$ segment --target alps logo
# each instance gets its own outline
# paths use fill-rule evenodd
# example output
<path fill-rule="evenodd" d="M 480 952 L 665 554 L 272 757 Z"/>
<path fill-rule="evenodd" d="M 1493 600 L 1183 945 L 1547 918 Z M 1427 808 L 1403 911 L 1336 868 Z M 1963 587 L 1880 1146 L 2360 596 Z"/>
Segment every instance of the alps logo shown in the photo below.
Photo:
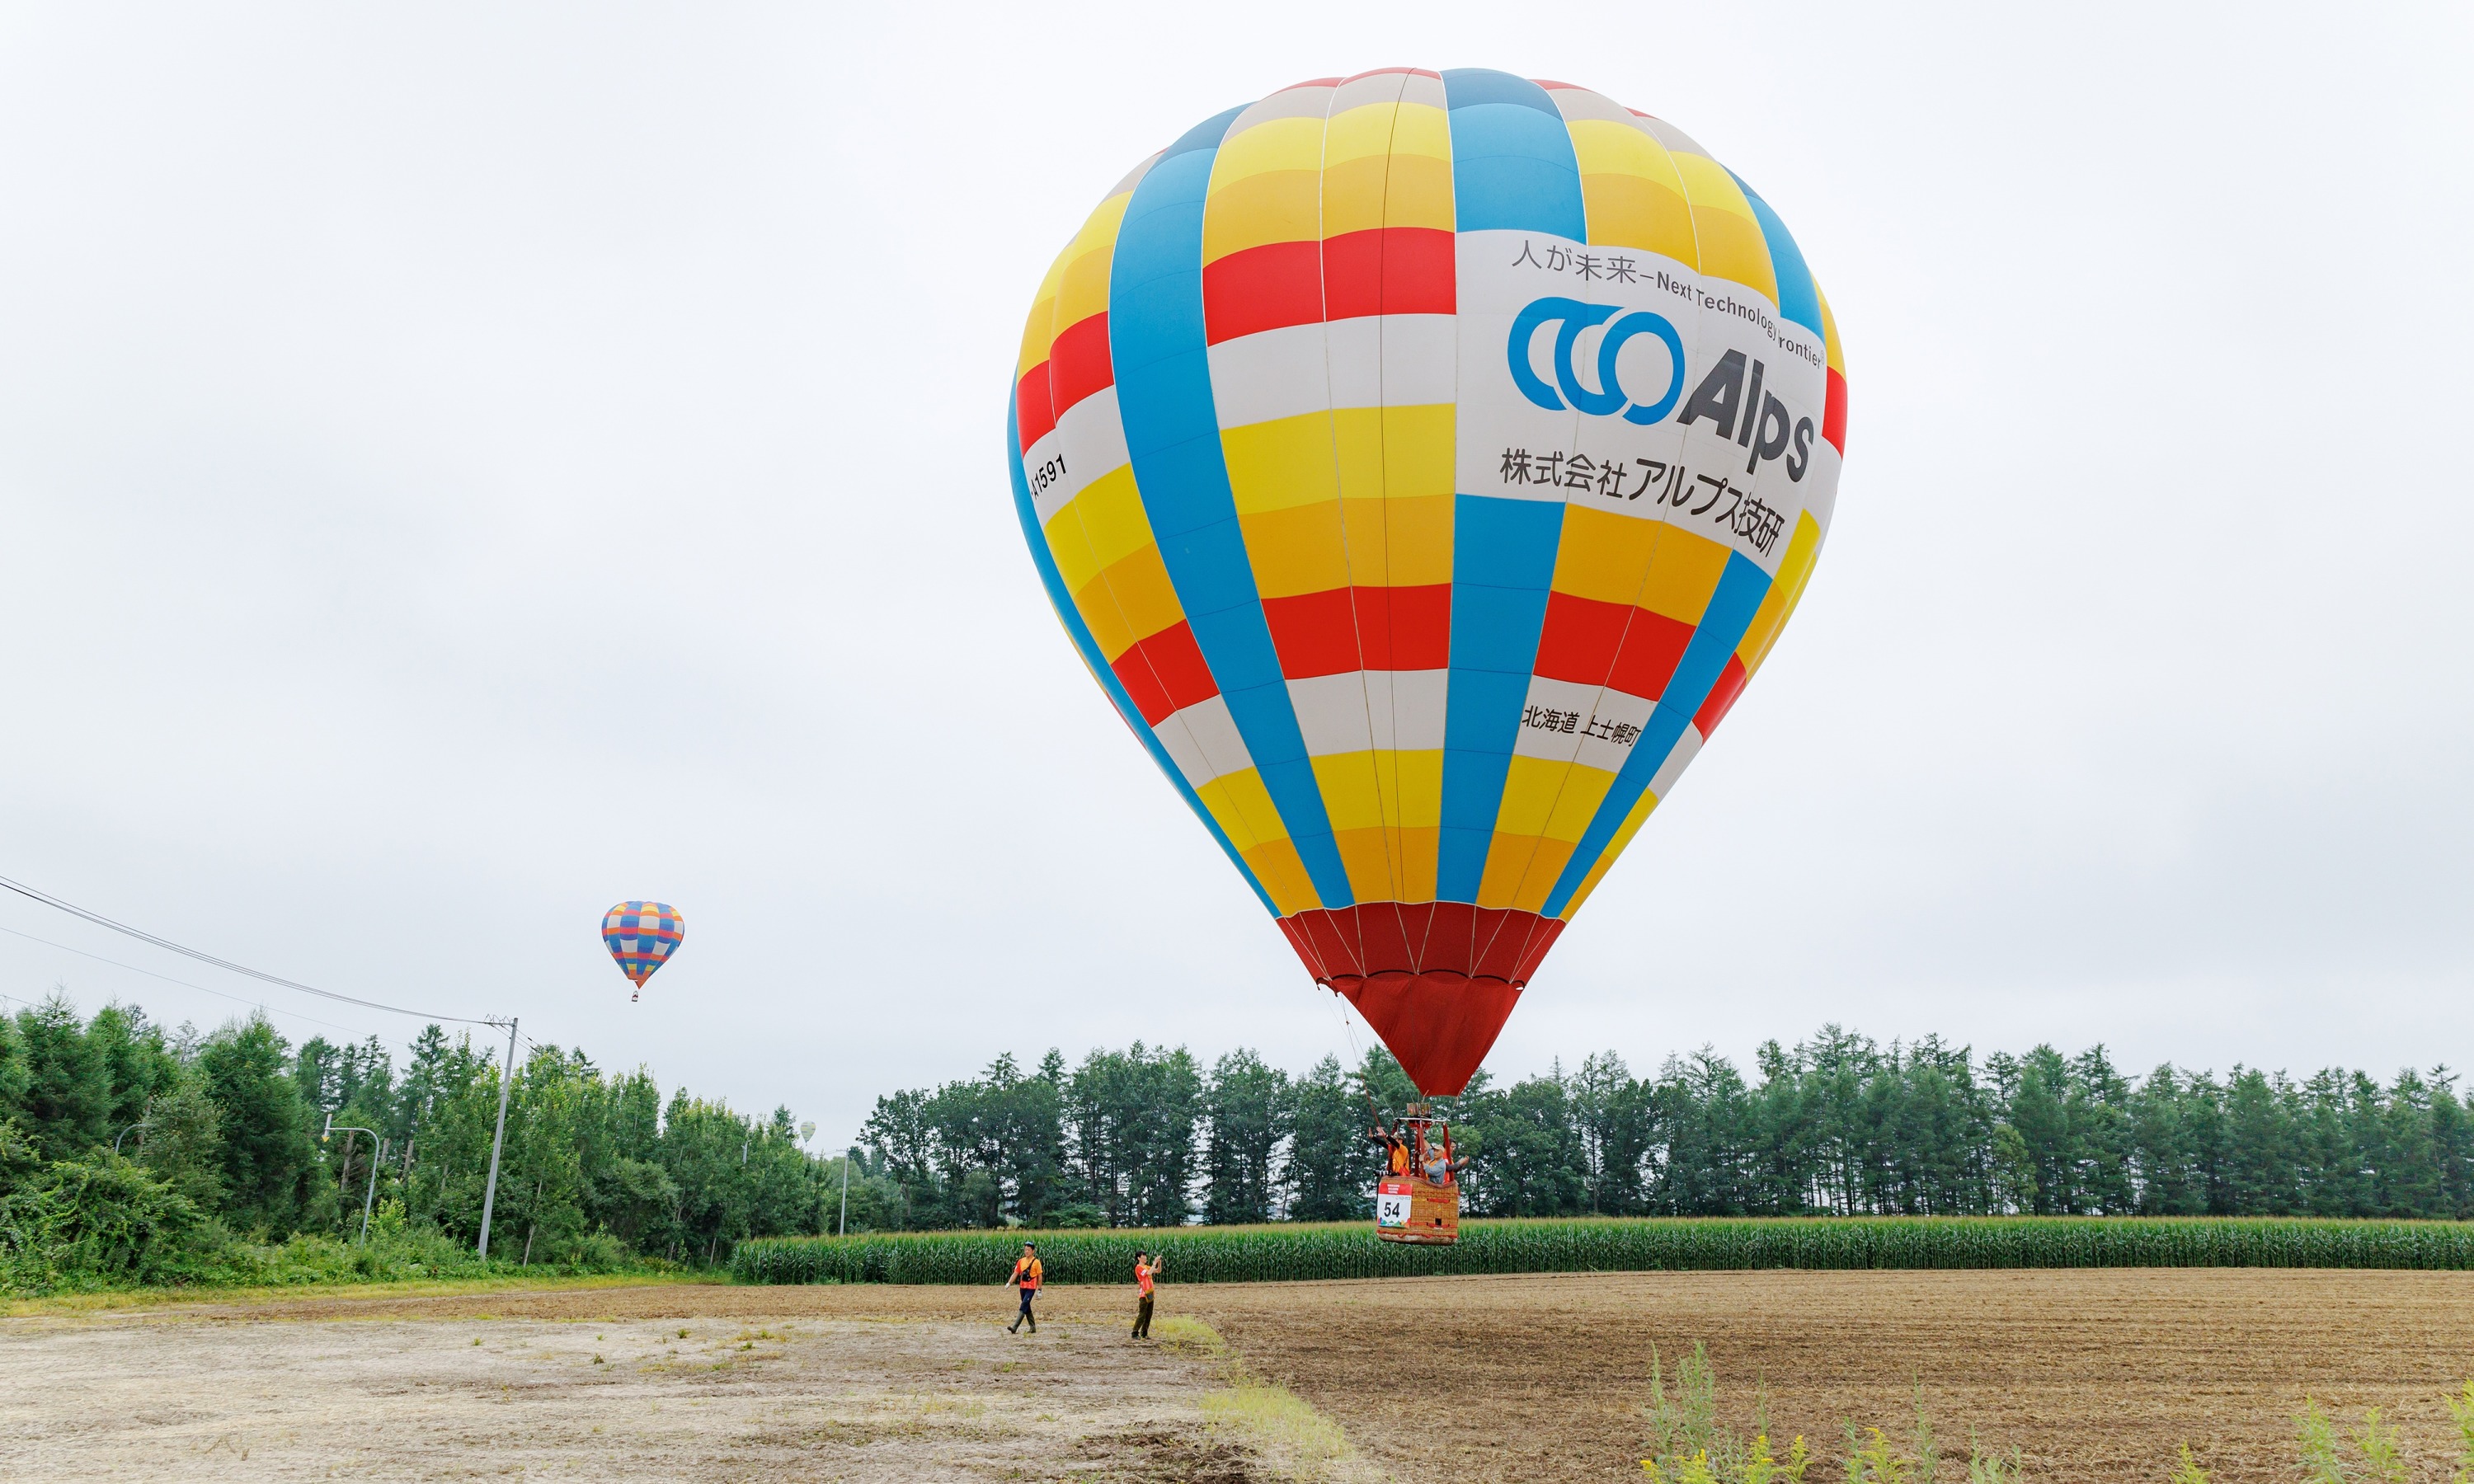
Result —
<path fill-rule="evenodd" d="M 1747 450 L 1746 473 L 1753 473 L 1763 460 L 1784 459 L 1789 479 L 1800 481 L 1809 467 L 1815 427 L 1812 418 L 1796 418 L 1776 395 L 1763 392 L 1765 363 L 1729 349 L 1686 397 L 1686 357 L 1679 333 L 1666 318 L 1655 312 L 1550 297 L 1532 301 L 1515 320 L 1507 343 L 1507 364 L 1516 386 L 1534 404 L 1552 411 L 1574 410 L 1592 417 L 1616 416 L 1643 427 L 1661 422 L 1682 405 L 1678 428 L 1707 419 L 1720 435 Z M 1618 362 L 1627 344 L 1646 334 L 1665 349 L 1669 370 L 1665 391 L 1654 403 L 1636 403 L 1620 383 Z M 1605 323 L 1597 349 L 1595 389 L 1583 384 L 1574 368 L 1575 352 L 1582 331 Z M 1554 384 L 1539 376 L 1528 353 L 1537 332 L 1550 324 L 1558 325 L 1553 355 Z"/>

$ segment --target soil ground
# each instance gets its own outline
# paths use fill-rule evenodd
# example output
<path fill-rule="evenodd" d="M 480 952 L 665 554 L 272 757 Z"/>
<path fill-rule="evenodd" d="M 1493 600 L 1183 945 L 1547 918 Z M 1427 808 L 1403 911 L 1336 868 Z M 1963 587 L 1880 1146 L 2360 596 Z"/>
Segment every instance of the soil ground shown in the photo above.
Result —
<path fill-rule="evenodd" d="M 1228 1484 L 1278 1475 L 1243 1437 L 1211 1428 L 1206 1401 L 1226 1365 L 1194 1350 L 1127 1342 L 1129 1295 L 1112 1289 L 1050 1289 L 1038 1339 L 1006 1334 L 1008 1294 L 986 1288 L 646 1286 L 430 1297 L 372 1293 L 0 1320 L 0 1475 L 27 1479 L 548 1476 L 634 1479 L 1188 1479 Z M 1846 1420 L 1905 1432 L 1918 1381 L 1947 1455 L 1962 1456 L 1971 1427 L 1990 1449 L 2022 1448 L 2032 1480 L 2158 1480 L 2186 1440 L 2219 1484 L 2293 1478 L 2292 1418 L 2307 1393 L 2350 1414 L 2370 1403 L 2400 1424 L 2419 1478 L 2445 1479 L 2454 1433 L 2438 1397 L 2474 1375 L 2474 1274 L 2147 1270 L 2142 1271 L 1572 1275 L 1162 1287 L 1161 1312 L 1212 1325 L 1254 1376 L 1286 1385 L 1346 1428 L 1367 1474 L 1475 1481 L 1637 1479 L 1652 1345 L 1667 1363 L 1705 1341 L 1721 1381 L 1721 1411 L 1741 1425 L 1761 1383 L 1778 1438 L 1803 1434 L 1834 1460 Z"/>

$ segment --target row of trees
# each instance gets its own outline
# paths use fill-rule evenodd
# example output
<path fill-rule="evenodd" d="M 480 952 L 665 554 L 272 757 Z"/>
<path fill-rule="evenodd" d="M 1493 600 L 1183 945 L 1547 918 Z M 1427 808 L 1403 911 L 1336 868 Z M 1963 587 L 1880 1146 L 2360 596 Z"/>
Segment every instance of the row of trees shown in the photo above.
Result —
<path fill-rule="evenodd" d="M 1932 1038 L 1885 1045 L 1831 1026 L 1796 1046 L 1763 1045 L 1751 1075 L 1706 1048 L 1637 1078 L 1615 1053 L 1436 1102 L 1467 1157 L 1466 1208 L 1479 1215 L 1941 1213 L 2249 1214 L 2474 1218 L 2474 1126 L 2446 1068 L 2379 1080 L 2341 1068 L 2299 1079 L 2240 1066 L 2221 1079 L 2167 1065 L 2132 1078 L 2102 1050 L 1978 1056 Z M 708 1264 L 743 1237 L 834 1230 L 845 1198 L 852 1231 L 1033 1225 L 1132 1226 L 1365 1218 L 1380 1155 L 1365 1131 L 1416 1094 L 1394 1061 L 1378 1049 L 1351 1068 L 1329 1057 L 1295 1076 L 1242 1049 L 1204 1065 L 1187 1051 L 1136 1044 L 1069 1063 L 1054 1049 L 1031 1066 L 1002 1056 L 980 1076 L 879 1097 L 852 1163 L 811 1157 L 787 1108 L 758 1119 L 677 1089 L 665 1098 L 649 1071 L 603 1072 L 582 1052 L 531 1044 L 516 1065 L 494 1219 L 494 1257 L 605 1266 L 642 1256 Z M 260 1017 L 206 1034 L 156 1025 L 137 1008 L 110 1005 L 85 1018 L 60 995 L 0 1021 L 0 1260 L 36 1233 L 192 1233 L 206 1243 L 351 1233 L 369 1191 L 386 1219 L 446 1250 L 469 1248 L 477 1233 L 499 1095 L 500 1047 L 425 1028 L 402 1065 L 378 1041 L 289 1043 Z"/>
<path fill-rule="evenodd" d="M 398 1222 L 471 1246 L 478 1232 L 499 1097 L 501 1043 L 494 1046 L 426 1027 L 402 1067 L 376 1038 L 354 1045 L 313 1038 L 293 1048 L 263 1017 L 230 1023 L 209 1035 L 157 1025 L 138 1008 L 109 1004 L 87 1018 L 61 994 L 0 1020 L 0 1203 L 18 1214 L 0 1238 L 22 1242 L 39 1197 L 92 1187 L 96 1171 L 108 1172 L 120 1197 L 208 1241 L 352 1233 L 370 1195 Z M 710 1263 L 740 1237 L 819 1231 L 838 1164 L 808 1157 L 787 1108 L 760 1119 L 676 1089 L 665 1101 L 649 1071 L 604 1073 L 582 1051 L 534 1044 L 516 1065 L 493 1223 L 493 1257 L 605 1265 L 640 1256 Z"/>
<path fill-rule="evenodd" d="M 1672 1214 L 2269 1214 L 2474 1218 L 2474 1125 L 2447 1069 L 2400 1071 L 2390 1083 L 2337 1067 L 2302 1079 L 2238 1065 L 2226 1078 L 2163 1065 L 2139 1078 L 2117 1069 L 2101 1045 L 2069 1058 L 2050 1047 L 1983 1057 L 1933 1038 L 1886 1045 L 1831 1025 L 1792 1048 L 1765 1043 L 1751 1076 L 1710 1049 L 1668 1059 L 1654 1077 L 1636 1077 L 1613 1051 L 1503 1086 L 1481 1073 L 1462 1097 L 1435 1100 L 1470 1164 L 1464 1178 L 1465 1209 L 1481 1215 Z M 1378 1107 L 1395 1113 L 1416 1093 L 1389 1055 L 1376 1049 L 1352 1070 L 1331 1057 L 1295 1077 L 1239 1050 L 1206 1067 L 1187 1053 L 1139 1044 L 1069 1065 L 1053 1050 L 1031 1070 L 1004 1056 L 978 1078 L 880 1097 L 868 1125 L 869 1226 L 1149 1225 L 1364 1217 L 1380 1154 L 1365 1137 Z"/>

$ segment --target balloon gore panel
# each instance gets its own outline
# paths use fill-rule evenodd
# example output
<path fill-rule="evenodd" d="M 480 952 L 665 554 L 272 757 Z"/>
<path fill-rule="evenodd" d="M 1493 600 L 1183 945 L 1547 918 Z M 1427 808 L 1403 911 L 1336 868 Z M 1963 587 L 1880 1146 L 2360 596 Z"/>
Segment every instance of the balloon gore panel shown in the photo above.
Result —
<path fill-rule="evenodd" d="M 1806 586 L 1833 509 L 1847 418 L 1844 360 L 1827 299 L 1777 211 L 1682 132 L 1589 90 L 1488 71 L 1395 69 L 1299 84 L 1201 123 L 1111 189 L 1041 283 L 1024 334 L 1007 419 L 1015 508 L 1054 608 L 1103 690 L 1282 928 L 1314 980 L 1348 997 L 1424 1090 L 1465 1088 L 1547 950 L 1758 670 Z"/>

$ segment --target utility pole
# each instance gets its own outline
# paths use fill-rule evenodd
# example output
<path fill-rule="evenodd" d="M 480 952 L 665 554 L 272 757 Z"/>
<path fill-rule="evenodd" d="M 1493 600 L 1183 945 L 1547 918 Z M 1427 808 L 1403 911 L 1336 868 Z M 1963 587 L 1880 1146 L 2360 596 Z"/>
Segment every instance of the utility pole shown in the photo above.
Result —
<path fill-rule="evenodd" d="M 840 1208 L 840 1214 L 837 1226 L 837 1236 L 847 1236 L 847 1207 L 848 1180 L 851 1149 L 846 1148 L 842 1160 Z"/>
<path fill-rule="evenodd" d="M 509 1033 L 509 1043 L 497 1121 L 497 1127 L 489 1169 L 478 1243 L 478 1255 L 485 1262 L 488 1255 L 491 1226 L 494 1208 L 496 1182 L 498 1174 L 517 1041 L 517 1017 L 510 1017 L 505 1023 Z"/>

